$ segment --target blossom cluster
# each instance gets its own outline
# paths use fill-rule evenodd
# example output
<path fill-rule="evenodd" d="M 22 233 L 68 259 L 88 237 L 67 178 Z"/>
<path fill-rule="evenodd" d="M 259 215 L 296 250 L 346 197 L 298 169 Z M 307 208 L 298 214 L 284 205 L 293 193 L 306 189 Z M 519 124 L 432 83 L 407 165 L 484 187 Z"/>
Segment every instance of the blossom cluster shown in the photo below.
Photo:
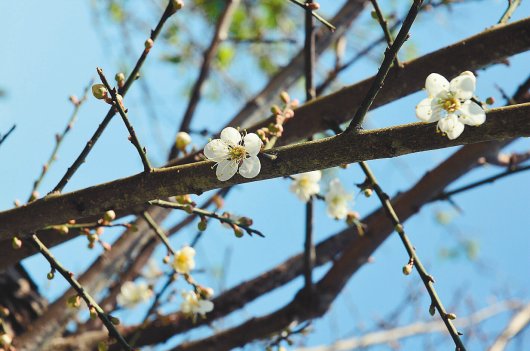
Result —
<path fill-rule="evenodd" d="M 329 182 L 328 190 L 324 197 L 324 199 L 327 205 L 327 212 L 330 217 L 337 219 L 344 219 L 348 216 L 349 212 L 348 204 L 353 200 L 353 195 L 345 190 L 342 184 L 337 177 Z M 320 191 L 320 185 L 319 183 L 322 177 L 321 171 L 312 171 L 292 176 L 293 180 L 291 184 L 290 189 L 301 201 L 306 202 L 313 196 L 317 195 Z"/>

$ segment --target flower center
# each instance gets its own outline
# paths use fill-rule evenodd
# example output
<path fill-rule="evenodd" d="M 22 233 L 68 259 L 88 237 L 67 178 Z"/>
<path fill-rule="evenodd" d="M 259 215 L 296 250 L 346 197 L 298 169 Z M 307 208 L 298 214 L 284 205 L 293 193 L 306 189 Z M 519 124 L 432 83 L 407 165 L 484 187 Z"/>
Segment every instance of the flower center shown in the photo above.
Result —
<path fill-rule="evenodd" d="M 247 152 L 246 154 L 246 149 L 242 146 L 241 145 L 231 146 L 228 153 L 230 160 L 240 162 L 245 159 Z"/>
<path fill-rule="evenodd" d="M 441 104 L 442 108 L 446 110 L 447 112 L 452 113 L 459 109 L 461 104 L 459 100 L 455 97 L 449 96 L 441 101 Z"/>
<path fill-rule="evenodd" d="M 300 188 L 305 188 L 309 187 L 311 183 L 309 179 L 305 178 L 301 178 L 303 179 L 300 179 L 298 183 Z"/>

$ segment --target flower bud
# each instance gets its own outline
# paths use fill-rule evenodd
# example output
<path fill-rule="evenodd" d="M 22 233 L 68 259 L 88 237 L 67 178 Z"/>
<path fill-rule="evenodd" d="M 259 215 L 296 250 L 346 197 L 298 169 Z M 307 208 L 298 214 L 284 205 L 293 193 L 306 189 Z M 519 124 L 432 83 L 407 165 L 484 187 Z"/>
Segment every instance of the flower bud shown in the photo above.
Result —
<path fill-rule="evenodd" d="M 116 217 L 116 215 L 114 211 L 113 210 L 109 210 L 107 211 L 106 211 L 103 217 L 104 220 L 108 222 L 109 222 L 113 221 Z"/>
<path fill-rule="evenodd" d="M 145 42 L 145 49 L 147 50 L 149 50 L 153 47 L 154 43 L 152 39 L 150 38 L 148 38 Z"/>
<path fill-rule="evenodd" d="M 0 346 L 3 346 L 2 349 L 11 350 L 12 338 L 11 336 L 6 333 L 5 333 L 0 336 Z"/>
<path fill-rule="evenodd" d="M 406 264 L 408 265 L 403 266 L 402 270 L 404 275 L 410 275 L 410 272 L 411 274 L 413 268 L 411 264 Z"/>
<path fill-rule="evenodd" d="M 446 313 L 446 317 L 450 320 L 455 320 L 456 318 L 456 314 L 452 313 L 448 313 L 447 315 Z"/>
<path fill-rule="evenodd" d="M 170 261 L 170 257 L 171 256 L 167 255 L 163 258 L 163 263 L 166 264 L 168 264 Z"/>
<path fill-rule="evenodd" d="M 172 14 L 181 9 L 184 7 L 184 2 L 181 0 L 171 0 L 171 4 L 172 8 L 171 7 Z"/>
<path fill-rule="evenodd" d="M 12 247 L 15 249 L 20 249 L 22 246 L 22 242 L 19 238 L 15 237 L 13 237 L 12 240 Z"/>
<path fill-rule="evenodd" d="M 321 6 L 317 3 L 315 2 L 313 3 L 306 3 L 306 5 L 310 10 L 315 11 L 319 9 L 320 7 Z"/>
<path fill-rule="evenodd" d="M 274 115 L 278 115 L 282 113 L 281 109 L 276 105 L 275 105 L 271 107 L 271 111 Z"/>
<path fill-rule="evenodd" d="M 105 99 L 107 96 L 108 92 L 104 84 L 95 84 L 93 85 L 92 86 L 92 90 L 93 96 L 97 99 Z"/>
<path fill-rule="evenodd" d="M 233 227 L 234 225 L 234 232 L 235 236 L 239 238 L 243 237 L 244 233 L 242 229 L 238 226 L 234 224 Z"/>
<path fill-rule="evenodd" d="M 109 315 L 109 318 L 112 323 L 112 324 L 117 325 L 121 324 L 120 323 L 120 319 L 116 317 L 112 316 Z"/>
<path fill-rule="evenodd" d="M 124 73 L 120 72 L 115 75 L 115 80 L 119 83 L 125 81 L 125 77 Z"/>
<path fill-rule="evenodd" d="M 93 320 L 95 320 L 98 316 L 97 309 L 96 311 L 95 307 L 91 306 L 89 310 L 90 314 L 90 318 Z"/>
<path fill-rule="evenodd" d="M 70 296 L 67 301 L 67 306 L 71 308 L 79 308 L 81 304 L 81 298 L 78 296 L 80 295 L 72 295 L 74 296 Z"/>
<path fill-rule="evenodd" d="M 205 231 L 207 228 L 207 223 L 205 219 L 201 219 L 198 224 L 198 226 L 197 226 L 199 231 Z"/>
<path fill-rule="evenodd" d="M 364 193 L 365 197 L 369 198 L 372 195 L 373 191 L 372 189 L 368 188 L 363 190 L 363 195 Z"/>
<path fill-rule="evenodd" d="M 492 105 L 496 102 L 495 101 L 494 97 L 488 97 L 486 100 L 486 104 L 491 105 Z"/>
<path fill-rule="evenodd" d="M 435 305 L 433 304 L 431 304 L 429 308 L 429 314 L 432 316 L 434 316 L 436 311 Z"/>
<path fill-rule="evenodd" d="M 53 280 L 54 278 L 54 271 L 50 271 L 49 273 L 48 271 L 47 278 L 49 280 Z"/>
<path fill-rule="evenodd" d="M 176 148 L 180 151 L 185 151 L 186 147 L 186 146 L 190 144 L 192 140 L 190 135 L 188 133 L 184 132 L 178 132 L 176 138 Z"/>
<path fill-rule="evenodd" d="M 290 102 L 290 98 L 289 94 L 285 91 L 283 91 L 280 93 L 280 97 L 282 101 L 286 104 L 288 104 Z"/>
<path fill-rule="evenodd" d="M 54 226 L 53 229 L 57 231 L 61 234 L 65 235 L 69 233 L 69 229 L 68 226 L 64 225 L 60 225 L 58 226 Z"/>

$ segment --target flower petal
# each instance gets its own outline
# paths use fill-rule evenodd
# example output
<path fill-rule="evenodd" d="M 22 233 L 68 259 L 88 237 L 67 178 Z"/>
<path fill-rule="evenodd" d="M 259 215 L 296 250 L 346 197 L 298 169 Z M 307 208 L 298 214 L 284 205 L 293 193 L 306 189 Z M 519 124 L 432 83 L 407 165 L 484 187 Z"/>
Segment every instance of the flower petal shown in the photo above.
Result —
<path fill-rule="evenodd" d="M 450 85 L 446 78 L 439 74 L 435 73 L 431 73 L 426 79 L 425 86 L 427 91 L 429 95 L 429 97 L 433 97 L 438 95 L 439 93 L 448 91 Z"/>
<path fill-rule="evenodd" d="M 461 135 L 464 129 L 464 125 L 455 114 L 451 114 L 446 117 L 440 120 L 437 125 L 439 130 L 446 134 L 448 138 L 452 140 L 456 138 Z"/>
<path fill-rule="evenodd" d="M 221 135 L 221 139 L 230 145 L 238 145 L 241 141 L 241 136 L 240 132 L 236 129 L 232 127 L 227 127 L 222 130 Z"/>
<path fill-rule="evenodd" d="M 467 71 L 462 73 L 457 77 L 451 80 L 449 89 L 453 93 L 456 98 L 463 100 L 469 100 L 473 95 L 475 90 L 476 84 L 476 78 L 472 72 Z"/>
<path fill-rule="evenodd" d="M 197 313 L 200 314 L 204 314 L 212 311 L 214 307 L 214 303 L 208 300 L 200 300 L 199 303 L 199 305 L 197 309 Z"/>
<path fill-rule="evenodd" d="M 476 103 L 472 101 L 468 100 L 462 104 L 461 109 L 460 107 L 461 114 L 459 118 L 462 123 L 472 126 L 478 126 L 484 123 L 486 118 L 485 112 L 481 106 Z"/>
<path fill-rule="evenodd" d="M 416 107 L 416 116 L 421 120 L 428 123 L 438 121 L 441 117 L 440 109 L 436 107 L 435 103 L 435 99 L 431 98 L 424 98 Z"/>
<path fill-rule="evenodd" d="M 252 178 L 256 177 L 259 173 L 261 169 L 260 159 L 256 156 L 251 156 L 245 159 L 244 159 L 242 164 L 239 169 L 239 174 L 244 177 L 247 178 Z"/>
<path fill-rule="evenodd" d="M 204 149 L 204 154 L 207 158 L 216 162 L 219 162 L 228 158 L 228 152 L 229 150 L 227 144 L 223 140 L 219 139 L 214 139 L 207 144 Z"/>
<path fill-rule="evenodd" d="M 216 174 L 217 178 L 221 181 L 226 181 L 233 177 L 233 175 L 237 172 L 238 166 L 237 162 L 230 160 L 223 160 L 218 163 L 216 170 Z"/>
<path fill-rule="evenodd" d="M 256 156 L 259 152 L 263 144 L 260 138 L 254 133 L 248 133 L 244 138 L 244 146 L 248 154 L 252 156 Z"/>

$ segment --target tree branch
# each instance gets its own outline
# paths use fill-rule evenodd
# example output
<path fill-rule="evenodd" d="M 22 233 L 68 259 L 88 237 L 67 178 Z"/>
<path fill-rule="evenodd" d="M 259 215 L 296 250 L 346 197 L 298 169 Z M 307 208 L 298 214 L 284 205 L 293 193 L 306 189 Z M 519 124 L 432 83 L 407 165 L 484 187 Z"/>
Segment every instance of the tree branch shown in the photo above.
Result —
<path fill-rule="evenodd" d="M 268 151 L 276 156 L 275 160 L 261 157 L 262 168 L 260 173 L 256 178 L 250 179 L 235 177 L 225 182 L 218 181 L 211 170 L 213 162 L 207 161 L 161 169 L 154 169 L 150 174 L 142 173 L 129 177 L 62 195 L 49 196 L 26 205 L 0 213 L 0 240 L 5 240 L 18 233 L 20 237 L 27 237 L 29 232 L 50 226 L 65 223 L 70 220 L 101 214 L 110 209 L 121 210 L 144 203 L 150 199 L 163 198 L 181 194 L 200 193 L 212 189 L 230 186 L 236 184 L 273 178 L 366 160 L 393 157 L 410 153 L 494 140 L 511 138 L 530 135 L 530 103 L 489 110 L 487 123 L 477 128 L 467 128 L 460 139 L 450 140 L 434 133 L 434 124 L 416 123 L 397 127 L 361 132 L 353 138 L 340 135 L 334 137 L 282 147 Z"/>

